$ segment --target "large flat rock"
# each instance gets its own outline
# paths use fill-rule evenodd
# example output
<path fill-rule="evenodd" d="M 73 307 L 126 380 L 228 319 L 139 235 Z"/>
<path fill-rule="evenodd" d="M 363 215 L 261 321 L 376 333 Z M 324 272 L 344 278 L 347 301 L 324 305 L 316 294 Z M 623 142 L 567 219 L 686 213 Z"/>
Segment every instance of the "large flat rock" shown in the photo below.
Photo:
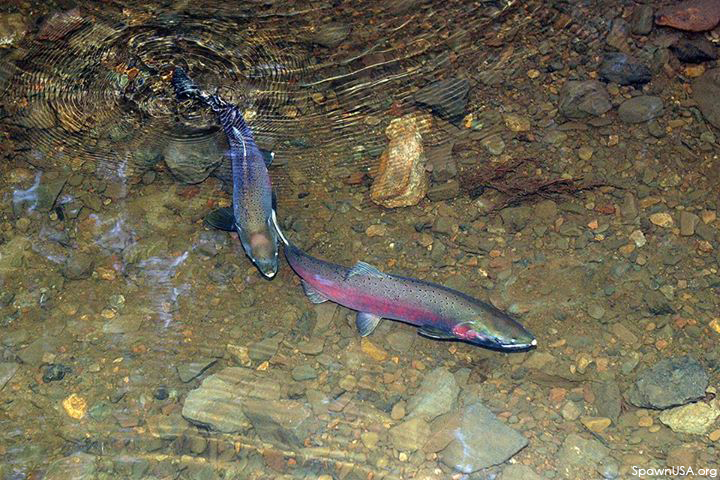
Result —
<path fill-rule="evenodd" d="M 454 439 L 440 454 L 441 461 L 446 465 L 460 472 L 469 473 L 505 462 L 527 445 L 528 441 L 525 437 L 502 422 L 487 408 L 479 402 L 466 407 L 462 412 L 462 417 L 454 434 Z"/>
<path fill-rule="evenodd" d="M 258 373 L 252 370 L 240 367 L 229 367 L 205 379 L 199 388 L 192 391 L 188 394 L 183 407 L 182 414 L 188 421 L 220 432 L 231 433 L 248 430 L 252 425 L 244 413 L 244 403 L 253 400 L 269 401 L 278 400 L 281 396 L 281 387 L 279 382 Z"/>

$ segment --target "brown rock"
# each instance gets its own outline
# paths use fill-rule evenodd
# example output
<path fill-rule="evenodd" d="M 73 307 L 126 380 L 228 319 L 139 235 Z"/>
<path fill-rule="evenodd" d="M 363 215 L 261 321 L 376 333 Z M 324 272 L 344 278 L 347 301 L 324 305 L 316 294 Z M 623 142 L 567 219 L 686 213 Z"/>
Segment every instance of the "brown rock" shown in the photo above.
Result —
<path fill-rule="evenodd" d="M 694 449 L 691 445 L 683 445 L 670 449 L 667 454 L 666 465 L 669 467 L 679 467 L 681 466 L 686 468 L 691 467 L 696 468 L 696 461 Z"/>
<path fill-rule="evenodd" d="M 375 203 L 389 208 L 417 205 L 426 194 L 428 189 L 428 181 L 425 169 L 425 156 L 422 141 L 421 131 L 423 122 L 427 122 L 426 117 L 410 114 L 394 120 L 387 126 L 386 133 L 389 139 L 389 145 L 381 156 L 378 174 L 371 187 L 371 198 Z"/>
<path fill-rule="evenodd" d="M 623 343 L 629 345 L 637 345 L 638 339 L 636 335 L 626 327 L 620 323 L 613 323 L 610 328 L 612 333 Z"/>
<path fill-rule="evenodd" d="M 692 236 L 695 232 L 695 228 L 701 219 L 693 213 L 685 211 L 680 212 L 680 234 L 684 236 Z"/>
<path fill-rule="evenodd" d="M 656 225 L 664 228 L 668 228 L 673 226 L 673 219 L 671 215 L 665 212 L 658 212 L 650 215 L 650 222 Z"/>
<path fill-rule="evenodd" d="M 698 32 L 707 31 L 713 29 L 720 21 L 720 1 L 716 0 L 689 0 L 675 5 L 668 6 L 658 11 L 656 19 L 656 24 L 671 27 L 682 30 Z"/>
<path fill-rule="evenodd" d="M 716 101 L 720 92 L 720 68 L 715 68 L 708 71 L 702 76 L 693 82 L 693 99 L 697 102 L 698 106 L 702 113 L 704 118 L 715 127 L 720 128 L 720 108 L 718 108 L 718 102 Z"/>
<path fill-rule="evenodd" d="M 388 226 L 380 224 L 374 224 L 376 225 L 371 225 L 367 228 L 365 232 L 368 237 L 372 237 L 385 236 L 388 232 Z"/>

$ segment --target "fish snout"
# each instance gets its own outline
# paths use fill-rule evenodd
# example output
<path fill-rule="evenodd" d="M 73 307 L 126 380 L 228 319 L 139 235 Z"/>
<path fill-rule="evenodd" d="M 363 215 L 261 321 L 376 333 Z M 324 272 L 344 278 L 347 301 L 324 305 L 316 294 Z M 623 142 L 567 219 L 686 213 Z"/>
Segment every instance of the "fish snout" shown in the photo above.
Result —
<path fill-rule="evenodd" d="M 263 275 L 267 278 L 273 278 L 276 274 L 278 270 L 278 250 L 276 240 L 271 236 L 264 233 L 255 233 L 250 236 L 249 241 L 249 253 L 253 261 Z"/>
<path fill-rule="evenodd" d="M 533 348 L 537 346 L 537 341 L 533 334 L 523 328 L 519 331 L 507 336 L 502 336 L 497 339 L 500 348 L 508 350 L 525 350 Z"/>
<path fill-rule="evenodd" d="M 514 350 L 517 349 L 519 350 L 524 349 L 529 349 L 537 346 L 537 341 L 533 336 L 529 339 L 519 339 L 511 338 L 508 343 L 502 344 L 502 348 Z"/>
<path fill-rule="evenodd" d="M 274 277 L 277 273 L 278 269 L 278 262 L 276 257 L 271 259 L 255 259 L 254 262 L 260 271 L 266 278 L 270 279 Z"/>
<path fill-rule="evenodd" d="M 506 332 L 495 331 L 491 333 L 480 328 L 475 329 L 467 324 L 461 324 L 454 327 L 453 332 L 457 338 L 476 345 L 496 350 L 507 351 L 522 351 L 531 349 L 537 346 L 537 341 L 533 335 L 523 327 L 513 321 L 512 328 L 508 328 Z"/>

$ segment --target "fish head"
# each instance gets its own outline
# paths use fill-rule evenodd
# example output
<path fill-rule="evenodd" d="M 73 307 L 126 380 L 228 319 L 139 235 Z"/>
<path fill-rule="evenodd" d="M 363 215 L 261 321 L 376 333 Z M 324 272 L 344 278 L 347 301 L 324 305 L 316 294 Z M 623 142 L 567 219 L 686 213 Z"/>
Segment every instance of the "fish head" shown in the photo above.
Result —
<path fill-rule="evenodd" d="M 278 248 L 276 234 L 273 228 L 266 231 L 252 232 L 241 239 L 246 252 L 250 258 L 264 276 L 269 279 L 273 278 L 276 274 L 278 270 Z"/>
<path fill-rule="evenodd" d="M 476 345 L 496 350 L 507 351 L 522 351 L 530 349 L 537 345 L 537 341 L 533 334 L 531 333 L 518 322 L 508 315 L 500 311 L 489 313 L 486 312 L 482 315 L 456 325 L 452 328 L 453 335 L 457 338 Z"/>

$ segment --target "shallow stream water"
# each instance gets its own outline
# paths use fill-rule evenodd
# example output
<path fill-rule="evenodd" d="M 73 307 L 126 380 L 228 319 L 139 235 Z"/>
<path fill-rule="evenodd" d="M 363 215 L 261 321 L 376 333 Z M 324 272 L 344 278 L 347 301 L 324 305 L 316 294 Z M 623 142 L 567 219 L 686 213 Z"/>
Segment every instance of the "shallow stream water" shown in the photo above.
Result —
<path fill-rule="evenodd" d="M 657 13 L 670 2 L 584 1 L 277 1 L 107 2 L 10 2 L 0 6 L 0 384 L 0 479 L 395 479 L 678 478 L 718 478 L 720 406 L 715 398 L 720 377 L 720 274 L 719 103 L 718 28 L 692 33 L 669 25 Z M 276 278 L 266 281 L 246 257 L 235 234 L 208 229 L 202 219 L 216 207 L 230 205 L 227 143 L 212 113 L 175 97 L 169 80 L 175 66 L 185 67 L 200 86 L 241 107 L 260 147 L 276 152 L 270 171 L 285 234 L 314 256 L 348 266 L 362 260 L 388 272 L 439 283 L 471 295 L 514 315 L 538 337 L 536 350 L 510 354 L 419 336 L 412 325 L 386 320 L 369 337 L 359 338 L 353 311 L 331 303 L 311 304 L 284 258 Z M 420 162 L 421 181 L 392 184 L 417 199 L 412 206 L 387 208 L 373 191 L 384 162 Z M 393 153 L 395 121 L 420 139 L 418 157 Z M 712 1 L 699 2 L 706 19 L 720 14 Z"/>

